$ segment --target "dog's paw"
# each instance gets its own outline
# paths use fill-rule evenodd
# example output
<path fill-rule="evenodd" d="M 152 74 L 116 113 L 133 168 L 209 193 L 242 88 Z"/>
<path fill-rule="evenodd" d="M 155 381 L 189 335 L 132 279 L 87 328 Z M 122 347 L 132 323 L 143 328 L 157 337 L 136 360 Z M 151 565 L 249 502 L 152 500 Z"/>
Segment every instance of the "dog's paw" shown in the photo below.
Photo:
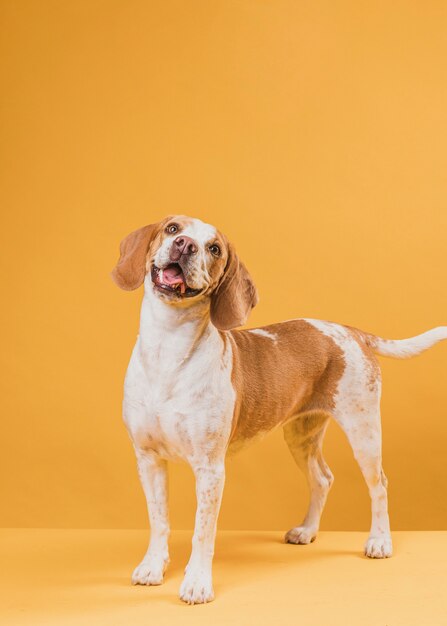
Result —
<path fill-rule="evenodd" d="M 367 557 L 379 559 L 384 558 L 388 558 L 392 556 L 392 544 L 391 537 L 387 536 L 382 537 L 369 537 L 365 545 L 364 552 Z"/>
<path fill-rule="evenodd" d="M 290 529 L 286 534 L 285 537 L 285 543 L 298 544 L 310 544 L 315 540 L 316 536 L 316 532 L 312 529 L 307 528 L 304 526 L 301 526 Z"/>
<path fill-rule="evenodd" d="M 188 567 L 186 571 L 185 576 L 181 585 L 179 595 L 180 599 L 189 604 L 207 603 L 214 599 L 214 594 L 212 582 L 211 572 L 208 572 L 202 568 L 190 568 Z"/>
<path fill-rule="evenodd" d="M 145 558 L 135 569 L 132 575 L 132 585 L 162 585 L 164 573 L 169 562 L 161 559 L 149 558 Z"/>

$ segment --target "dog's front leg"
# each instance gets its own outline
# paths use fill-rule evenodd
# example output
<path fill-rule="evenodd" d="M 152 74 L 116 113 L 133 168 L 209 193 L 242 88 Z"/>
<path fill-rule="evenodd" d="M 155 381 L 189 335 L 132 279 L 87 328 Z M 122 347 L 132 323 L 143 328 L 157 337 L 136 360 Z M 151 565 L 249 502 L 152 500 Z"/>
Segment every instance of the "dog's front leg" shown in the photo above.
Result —
<path fill-rule="evenodd" d="M 217 524 L 225 478 L 224 460 L 222 459 L 217 462 L 202 464 L 193 467 L 196 480 L 197 512 L 196 510 L 195 528 L 192 543 L 192 552 L 185 572 L 185 576 L 180 589 L 180 598 L 189 604 L 204 603 L 213 600 L 214 596 L 212 581 L 212 563 L 214 552 L 214 544 Z"/>
<path fill-rule="evenodd" d="M 164 572 L 169 562 L 168 543 L 169 532 L 167 463 L 153 452 L 136 450 L 138 470 L 143 489 L 146 497 L 151 530 L 148 549 L 142 561 L 133 572 L 132 579 L 132 584 L 153 585 L 162 584 Z"/>

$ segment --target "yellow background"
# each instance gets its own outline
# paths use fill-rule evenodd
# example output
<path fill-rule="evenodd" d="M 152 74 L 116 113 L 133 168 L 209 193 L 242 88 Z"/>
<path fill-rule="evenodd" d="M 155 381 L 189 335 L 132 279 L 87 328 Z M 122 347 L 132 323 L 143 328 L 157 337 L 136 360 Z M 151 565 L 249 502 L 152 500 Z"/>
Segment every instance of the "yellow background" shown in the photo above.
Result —
<path fill-rule="evenodd" d="M 1 522 L 4 526 L 145 527 L 146 513 L 129 440 L 121 420 L 122 379 L 137 332 L 141 292 L 120 292 L 109 279 L 120 239 L 130 231 L 174 211 L 190 214 L 214 223 L 232 239 L 257 282 L 261 299 L 250 320 L 251 326 L 301 316 L 336 320 L 389 337 L 406 337 L 447 322 L 446 278 L 447 10 L 446 2 L 269 1 L 253 0 L 199 1 L 1 0 L 0 9 L 2 116 L 1 160 L 2 380 Z M 383 361 L 384 385 L 383 411 L 384 465 L 390 481 L 390 510 L 393 529 L 438 529 L 446 525 L 447 345 L 442 345 L 412 361 Z M 229 463 L 220 528 L 287 529 L 302 518 L 307 497 L 304 484 L 278 432 Z M 323 529 L 367 529 L 370 500 L 347 443 L 334 424 L 326 437 L 326 456 L 336 478 L 323 519 Z M 190 470 L 182 465 L 171 465 L 172 527 L 188 529 L 193 523 L 194 495 Z"/>

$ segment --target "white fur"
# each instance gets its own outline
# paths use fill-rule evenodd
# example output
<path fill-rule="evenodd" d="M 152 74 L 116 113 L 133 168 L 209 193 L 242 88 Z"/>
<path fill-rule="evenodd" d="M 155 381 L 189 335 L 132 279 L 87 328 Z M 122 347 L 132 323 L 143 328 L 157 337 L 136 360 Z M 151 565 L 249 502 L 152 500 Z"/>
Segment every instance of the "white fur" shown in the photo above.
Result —
<path fill-rule="evenodd" d="M 277 336 L 273 333 L 261 328 L 256 328 L 258 329 L 252 329 L 248 331 L 251 333 L 260 336 L 264 337 L 271 340 L 275 343 L 277 342 Z"/>
<path fill-rule="evenodd" d="M 407 358 L 418 354 L 428 349 L 438 342 L 447 338 L 447 326 L 434 328 L 419 335 L 411 338 L 399 340 L 392 340 L 377 338 L 375 348 L 378 354 L 385 356 L 390 356 L 396 358 Z"/>
<path fill-rule="evenodd" d="M 166 460 L 184 460 L 190 464 L 196 476 L 198 504 L 192 554 L 181 589 L 181 596 L 187 603 L 206 602 L 213 598 L 211 568 L 216 526 L 224 482 L 224 460 L 231 429 L 235 395 L 231 380 L 232 355 L 229 341 L 225 347 L 216 329 L 210 323 L 203 330 L 201 316 L 197 318 L 187 309 L 171 309 L 153 294 L 150 285 L 147 285 L 142 307 L 140 335 L 132 355 L 125 382 L 124 418 L 135 448 L 140 475 L 147 499 L 151 526 L 151 539 L 146 556 L 134 574 L 134 582 L 142 584 L 159 584 L 168 559 L 168 536 Z"/>

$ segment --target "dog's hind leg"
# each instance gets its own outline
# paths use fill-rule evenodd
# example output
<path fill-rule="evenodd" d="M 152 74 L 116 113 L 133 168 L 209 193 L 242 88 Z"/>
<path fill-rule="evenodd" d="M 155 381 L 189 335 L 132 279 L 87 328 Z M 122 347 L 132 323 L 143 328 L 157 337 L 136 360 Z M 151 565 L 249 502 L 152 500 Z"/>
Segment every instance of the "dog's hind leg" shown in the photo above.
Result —
<path fill-rule="evenodd" d="M 307 416 L 298 417 L 284 427 L 284 438 L 297 464 L 305 474 L 309 486 L 310 496 L 309 507 L 302 524 L 289 530 L 285 536 L 285 542 L 299 544 L 308 544 L 314 541 L 319 527 L 321 515 L 325 504 L 328 493 L 333 482 L 333 476 L 322 455 L 322 443 L 329 419 L 329 415 L 324 413 L 313 413 Z"/>
<path fill-rule="evenodd" d="M 387 489 L 387 480 L 382 467 L 381 444 L 381 430 L 380 411 L 378 406 L 370 410 L 366 409 L 353 412 L 339 414 L 335 412 L 334 417 L 346 434 L 363 475 L 368 488 L 371 499 L 372 519 L 369 537 L 364 548 L 366 556 L 373 558 L 384 558 L 392 556 L 392 544 L 388 512 Z"/>
<path fill-rule="evenodd" d="M 381 376 L 377 362 L 371 354 L 363 352 L 359 344 L 352 341 L 345 345 L 346 368 L 339 384 L 333 412 L 334 417 L 347 436 L 368 488 L 371 499 L 372 518 L 370 534 L 364 549 L 366 556 L 373 558 L 384 558 L 392 556 L 392 545 L 388 512 L 387 481 L 382 466 L 380 401 L 381 391 Z"/>
<path fill-rule="evenodd" d="M 336 392 L 332 396 L 331 414 L 342 428 L 347 436 L 368 487 L 371 499 L 372 519 L 370 534 L 365 546 L 365 553 L 368 557 L 377 558 L 389 557 L 392 553 L 392 545 L 388 513 L 387 492 L 387 481 L 382 468 L 380 406 L 381 386 L 381 375 L 379 365 L 366 335 L 360 331 L 336 325 L 316 321 L 312 322 L 326 335 L 332 338 L 341 351 L 340 360 L 344 365 L 342 374 L 337 383 Z"/>

